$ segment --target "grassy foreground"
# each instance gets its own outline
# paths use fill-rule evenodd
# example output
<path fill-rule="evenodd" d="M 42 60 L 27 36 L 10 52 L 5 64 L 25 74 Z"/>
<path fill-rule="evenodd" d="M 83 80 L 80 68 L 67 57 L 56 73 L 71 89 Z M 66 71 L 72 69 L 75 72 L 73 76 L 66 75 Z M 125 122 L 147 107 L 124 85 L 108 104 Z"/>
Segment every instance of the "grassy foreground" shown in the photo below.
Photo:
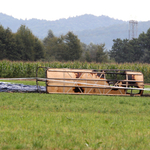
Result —
<path fill-rule="evenodd" d="M 150 112 L 150 97 L 134 97 L 100 96 L 76 95 L 63 95 L 49 94 L 27 93 L 0 93 L 0 149 L 4 150 L 9 149 L 43 149 L 58 150 L 63 149 L 67 150 L 80 149 L 102 149 L 111 150 L 109 149 L 118 150 L 142 150 L 140 149 L 149 150 L 150 148 L 150 120 L 149 116 Z"/>

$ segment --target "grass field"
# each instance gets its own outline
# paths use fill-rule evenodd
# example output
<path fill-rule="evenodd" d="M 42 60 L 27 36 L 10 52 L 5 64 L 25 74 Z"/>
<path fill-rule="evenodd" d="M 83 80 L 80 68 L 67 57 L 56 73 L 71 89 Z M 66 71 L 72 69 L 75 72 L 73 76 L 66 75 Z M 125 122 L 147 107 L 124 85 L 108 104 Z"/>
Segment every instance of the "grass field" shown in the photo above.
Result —
<path fill-rule="evenodd" d="M 37 150 L 41 149 L 46 150 L 95 150 L 95 149 L 102 150 L 150 150 L 150 97 L 132 97 L 110 96 L 67 95 L 30 93 L 0 93 L 0 149 L 5 150 L 14 150 L 18 149 L 29 150 Z M 140 71 L 144 74 L 145 83 L 150 83 L 149 73 L 150 74 L 150 64 L 127 64 L 114 64 L 116 63 L 108 64 L 85 63 L 75 62 L 69 62 L 65 63 L 59 62 L 48 63 L 38 62 L 14 62 L 3 60 L 5 61 L 0 61 L 0 77 L 4 78 L 9 77 L 35 77 L 37 66 L 48 66 L 54 68 L 64 68 L 113 69 L 128 69 Z M 28 85 L 35 85 L 36 81 L 13 81 L 15 80 L 7 82 L 16 83 L 22 83 Z M 40 77 L 43 77 L 43 70 L 39 71 Z M 150 92 L 146 90 L 145 94 L 150 94 Z M 149 88 L 150 86 L 147 85 L 144 87 Z M 39 84 L 44 86 L 44 83 Z"/>
<path fill-rule="evenodd" d="M 22 149 L 29 150 L 33 149 L 66 150 L 77 150 L 81 149 L 90 150 L 96 149 L 117 150 L 150 150 L 150 97 L 131 97 L 109 96 L 99 96 L 77 95 L 40 94 L 36 93 L 0 93 L 0 149 L 4 150 L 11 149 Z"/>
<path fill-rule="evenodd" d="M 36 85 L 36 80 L 0 80 L 0 82 L 4 82 L 9 83 L 18 84 L 31 85 Z M 41 86 L 45 86 L 45 82 L 39 82 L 37 83 Z"/>

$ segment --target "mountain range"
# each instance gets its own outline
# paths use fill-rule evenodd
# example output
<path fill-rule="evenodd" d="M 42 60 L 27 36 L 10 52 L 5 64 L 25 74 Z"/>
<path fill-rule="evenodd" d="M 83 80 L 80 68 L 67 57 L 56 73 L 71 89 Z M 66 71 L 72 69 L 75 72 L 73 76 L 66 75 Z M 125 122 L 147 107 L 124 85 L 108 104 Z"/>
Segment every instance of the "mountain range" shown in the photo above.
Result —
<path fill-rule="evenodd" d="M 105 43 L 107 50 L 110 50 L 113 44 L 113 39 L 119 38 L 124 39 L 129 37 L 129 22 L 116 19 L 108 17 L 109 16 L 96 16 L 88 14 L 83 15 L 74 17 L 71 17 L 67 19 L 60 19 L 55 21 L 51 21 L 35 19 L 31 19 L 27 20 L 17 19 L 11 16 L 1 13 L 0 14 L 0 24 L 5 28 L 9 27 L 15 34 L 21 25 L 26 25 L 32 32 L 37 37 L 42 40 L 43 39 L 47 36 L 48 32 L 48 30 L 52 30 L 55 36 L 65 35 L 68 31 L 72 31 L 75 35 L 77 35 L 81 42 L 88 44 L 92 43 L 97 44 Z M 147 31 L 150 27 L 150 21 L 145 21 L 147 22 L 138 22 L 138 35 L 143 32 L 147 32 Z"/>

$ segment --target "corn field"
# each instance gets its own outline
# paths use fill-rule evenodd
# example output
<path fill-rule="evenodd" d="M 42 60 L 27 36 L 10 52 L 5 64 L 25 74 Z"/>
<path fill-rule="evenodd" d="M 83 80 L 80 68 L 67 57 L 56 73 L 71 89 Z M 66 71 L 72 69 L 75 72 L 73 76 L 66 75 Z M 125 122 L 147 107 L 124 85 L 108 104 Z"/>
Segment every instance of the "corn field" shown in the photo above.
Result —
<path fill-rule="evenodd" d="M 73 62 L 25 62 L 19 61 L 15 62 L 4 60 L 2 61 L 0 61 L 0 78 L 20 78 L 31 77 L 35 77 L 36 75 L 36 70 L 38 66 L 48 67 L 55 68 L 70 68 L 89 69 L 129 69 L 135 71 L 139 71 L 143 73 L 144 75 L 144 79 L 145 83 L 150 83 L 150 64 L 132 63 L 125 63 L 121 64 L 113 63 L 97 63 L 91 62 L 93 63 L 81 62 L 77 61 Z M 40 76 L 41 77 L 45 77 L 44 69 L 40 69 L 38 73 Z"/>

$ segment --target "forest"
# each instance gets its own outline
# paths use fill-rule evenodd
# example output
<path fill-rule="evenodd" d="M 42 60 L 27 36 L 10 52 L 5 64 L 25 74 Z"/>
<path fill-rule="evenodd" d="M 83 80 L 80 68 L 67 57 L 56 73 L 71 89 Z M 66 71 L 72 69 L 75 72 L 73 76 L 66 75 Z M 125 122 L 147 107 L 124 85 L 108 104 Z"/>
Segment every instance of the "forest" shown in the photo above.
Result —
<path fill-rule="evenodd" d="M 132 62 L 149 63 L 150 63 L 150 29 L 148 29 L 146 33 L 141 33 L 138 38 L 130 40 L 126 39 L 120 40 L 122 39 L 115 39 L 113 40 L 113 44 L 112 48 L 109 53 L 110 59 L 114 59 L 116 63 Z"/>
<path fill-rule="evenodd" d="M 113 45 L 110 51 L 106 50 L 105 43 L 97 44 L 90 43 L 89 45 L 81 42 L 77 35 L 72 32 L 68 31 L 68 33 L 64 35 L 61 35 L 58 37 L 54 35 L 52 30 L 49 30 L 46 37 L 42 40 L 38 39 L 32 32 L 29 28 L 24 25 L 20 26 L 16 33 L 14 33 L 8 28 L 5 29 L 1 24 L 0 29 L 0 61 L 5 59 L 13 61 L 39 61 L 37 60 L 46 61 L 59 61 L 63 62 L 68 61 L 73 61 L 77 60 L 83 62 L 115 62 L 120 63 L 131 62 L 150 63 L 150 29 L 148 29 L 146 33 L 141 33 L 137 39 L 127 40 L 129 39 L 113 39 Z"/>

